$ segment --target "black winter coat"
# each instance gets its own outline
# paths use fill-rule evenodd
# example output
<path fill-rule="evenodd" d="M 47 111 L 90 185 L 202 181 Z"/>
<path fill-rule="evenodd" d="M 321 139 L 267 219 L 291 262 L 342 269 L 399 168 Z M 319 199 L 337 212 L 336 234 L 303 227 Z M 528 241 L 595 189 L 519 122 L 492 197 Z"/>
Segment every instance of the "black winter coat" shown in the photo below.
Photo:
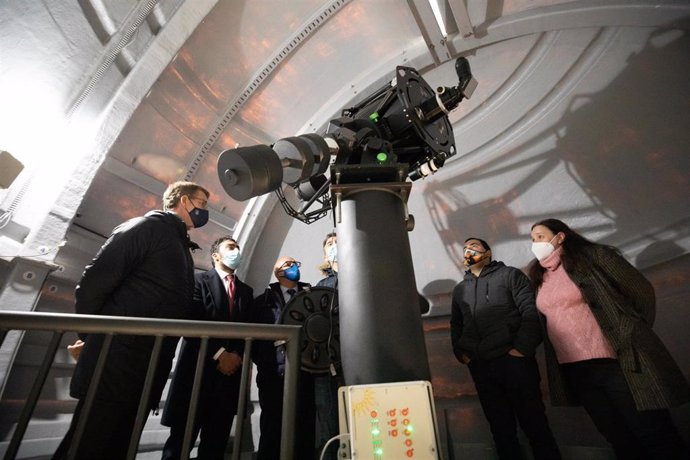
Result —
<path fill-rule="evenodd" d="M 535 298 L 527 277 L 519 270 L 497 261 L 492 261 L 489 265 L 485 266 L 477 278 L 468 270 L 463 280 L 454 289 L 452 298 L 451 327 L 451 337 L 454 354 L 462 362 L 461 355 L 466 355 L 472 360 L 488 360 L 505 355 L 510 349 L 514 348 L 526 356 L 533 356 L 542 339 L 541 328 L 535 304 Z"/>
<path fill-rule="evenodd" d="M 188 248 L 189 240 L 184 222 L 172 212 L 152 211 L 143 216 L 129 220 L 117 227 L 85 270 L 75 292 L 75 311 L 80 314 L 177 319 L 191 319 L 191 304 L 193 289 L 193 261 Z M 117 335 L 113 339 L 96 397 L 103 400 L 137 403 L 140 397 L 154 341 L 153 337 L 141 336 Z M 76 398 L 83 398 L 86 394 L 102 345 L 104 336 L 99 334 L 82 335 L 85 345 L 77 363 L 71 383 L 70 394 Z M 170 371 L 177 339 L 173 338 L 164 341 L 150 399 L 151 408 L 156 408 Z"/>

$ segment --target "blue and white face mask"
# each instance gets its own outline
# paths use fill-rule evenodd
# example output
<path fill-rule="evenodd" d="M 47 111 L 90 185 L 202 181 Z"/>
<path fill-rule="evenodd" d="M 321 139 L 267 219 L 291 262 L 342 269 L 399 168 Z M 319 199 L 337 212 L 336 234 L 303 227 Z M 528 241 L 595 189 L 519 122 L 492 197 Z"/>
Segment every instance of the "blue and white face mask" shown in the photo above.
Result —
<path fill-rule="evenodd" d="M 327 260 L 332 263 L 336 262 L 338 261 L 338 257 L 337 244 L 332 244 L 329 248 L 326 255 L 327 255 Z"/>
<path fill-rule="evenodd" d="M 237 269 L 241 262 L 241 255 L 240 250 L 236 248 L 229 251 L 221 253 L 222 259 L 222 263 L 227 267 L 233 270 Z"/>

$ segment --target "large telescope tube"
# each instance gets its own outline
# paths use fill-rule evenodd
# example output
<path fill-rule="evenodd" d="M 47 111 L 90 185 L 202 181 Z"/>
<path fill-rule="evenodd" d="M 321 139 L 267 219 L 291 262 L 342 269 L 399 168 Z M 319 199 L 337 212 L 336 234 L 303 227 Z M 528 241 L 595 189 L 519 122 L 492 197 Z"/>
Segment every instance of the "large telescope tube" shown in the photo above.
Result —
<path fill-rule="evenodd" d="M 259 145 L 225 150 L 219 156 L 217 168 L 220 182 L 227 194 L 236 200 L 241 201 L 271 192 L 281 187 L 281 182 L 295 186 L 325 172 L 329 165 L 332 148 L 324 138 L 316 134 L 306 134 L 298 136 L 281 139 L 271 146 Z"/>

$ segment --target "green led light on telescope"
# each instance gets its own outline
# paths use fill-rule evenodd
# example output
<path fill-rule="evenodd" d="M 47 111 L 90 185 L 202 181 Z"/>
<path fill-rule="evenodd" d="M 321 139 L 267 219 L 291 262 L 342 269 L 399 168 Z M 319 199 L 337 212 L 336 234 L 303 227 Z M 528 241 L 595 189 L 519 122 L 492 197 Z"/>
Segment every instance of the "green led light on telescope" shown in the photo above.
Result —
<path fill-rule="evenodd" d="M 388 157 L 386 153 L 384 152 L 379 152 L 376 157 L 377 161 L 382 162 L 386 161 Z"/>

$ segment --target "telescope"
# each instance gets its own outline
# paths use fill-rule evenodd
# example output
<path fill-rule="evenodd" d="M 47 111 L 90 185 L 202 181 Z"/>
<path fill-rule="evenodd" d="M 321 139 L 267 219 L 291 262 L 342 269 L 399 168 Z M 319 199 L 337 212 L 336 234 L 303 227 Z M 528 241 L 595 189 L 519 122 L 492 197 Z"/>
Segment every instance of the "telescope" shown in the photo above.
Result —
<path fill-rule="evenodd" d="M 293 317 L 304 323 L 305 335 L 316 337 L 311 345 L 307 343 L 309 367 L 322 366 L 321 359 L 334 360 L 329 346 L 337 343 L 319 341 L 318 337 L 338 337 L 345 385 L 360 385 L 431 380 L 408 234 L 415 225 L 406 205 L 412 182 L 435 173 L 456 152 L 453 131 L 447 115 L 465 98 L 469 98 L 477 85 L 471 73 L 468 60 L 462 57 L 454 62 L 459 85 L 432 89 L 414 68 L 398 66 L 392 81 L 352 107 L 342 110 L 341 116 L 330 121 L 323 134 L 310 133 L 278 140 L 272 145 L 259 145 L 225 150 L 218 158 L 218 175 L 223 188 L 233 198 L 240 201 L 274 191 L 288 214 L 306 223 L 311 223 L 323 217 L 332 209 L 338 238 L 338 332 L 334 312 L 318 316 L 312 311 Z M 302 203 L 297 210 L 285 197 L 283 184 L 294 189 Z M 329 328 L 326 334 L 310 329 L 312 317 Z"/>
<path fill-rule="evenodd" d="M 413 181 L 432 175 L 456 152 L 452 127 L 446 117 L 465 98 L 470 98 L 477 85 L 466 57 L 456 59 L 455 67 L 459 82 L 455 87 L 438 86 L 434 91 L 414 68 L 398 66 L 393 80 L 353 107 L 342 110 L 341 117 L 331 120 L 324 134 L 309 133 L 281 139 L 270 145 L 258 145 L 225 150 L 219 156 L 217 168 L 220 181 L 226 193 L 236 200 L 241 201 L 275 191 L 287 214 L 306 223 L 311 223 L 325 216 L 332 207 L 329 191 L 331 183 L 386 181 L 408 178 Z M 296 210 L 287 200 L 283 192 L 283 184 L 293 188 L 303 204 Z M 319 207 L 311 209 L 317 202 Z"/>

